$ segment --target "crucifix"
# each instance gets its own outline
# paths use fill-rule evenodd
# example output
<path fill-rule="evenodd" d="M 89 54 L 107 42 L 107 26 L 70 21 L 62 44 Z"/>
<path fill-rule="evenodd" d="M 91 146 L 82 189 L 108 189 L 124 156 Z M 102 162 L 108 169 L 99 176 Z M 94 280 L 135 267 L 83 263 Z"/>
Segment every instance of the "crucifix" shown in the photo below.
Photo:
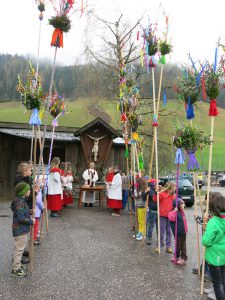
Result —
<path fill-rule="evenodd" d="M 88 137 L 92 139 L 94 144 L 93 143 L 92 153 L 94 153 L 94 161 L 97 162 L 97 159 L 99 147 L 99 141 L 106 137 L 106 135 L 105 135 L 101 137 L 93 137 L 87 134 Z"/>

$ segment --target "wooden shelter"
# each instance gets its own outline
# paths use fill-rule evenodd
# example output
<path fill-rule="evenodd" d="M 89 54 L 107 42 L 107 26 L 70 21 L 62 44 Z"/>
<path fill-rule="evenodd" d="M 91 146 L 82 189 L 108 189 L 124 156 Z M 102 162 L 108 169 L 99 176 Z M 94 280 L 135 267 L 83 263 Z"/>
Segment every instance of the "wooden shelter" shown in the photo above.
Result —
<path fill-rule="evenodd" d="M 99 143 L 99 148 L 97 165 L 100 173 L 100 178 L 105 172 L 108 167 L 116 164 L 120 166 L 121 169 L 125 168 L 125 159 L 124 161 L 125 146 L 124 141 L 119 132 L 114 129 L 100 118 L 98 118 L 83 127 L 79 128 L 60 126 L 56 127 L 52 157 L 56 156 L 60 157 L 61 161 L 67 161 L 71 162 L 73 172 L 77 177 L 81 178 L 82 173 L 87 167 L 88 162 L 93 159 L 92 155 L 93 141 L 86 135 L 88 134 L 94 137 L 101 137 L 102 135 L 106 135 Z M 0 197 L 12 197 L 13 193 L 13 184 L 18 164 L 22 161 L 28 161 L 30 158 L 30 153 L 32 132 L 32 128 L 27 124 L 10 123 L 6 122 L 0 122 Z M 44 163 L 47 168 L 50 145 L 52 127 L 48 126 L 44 151 Z M 37 152 L 37 158 L 39 158 L 40 151 L 38 147 Z M 41 127 L 42 135 L 43 133 L 43 127 Z"/>

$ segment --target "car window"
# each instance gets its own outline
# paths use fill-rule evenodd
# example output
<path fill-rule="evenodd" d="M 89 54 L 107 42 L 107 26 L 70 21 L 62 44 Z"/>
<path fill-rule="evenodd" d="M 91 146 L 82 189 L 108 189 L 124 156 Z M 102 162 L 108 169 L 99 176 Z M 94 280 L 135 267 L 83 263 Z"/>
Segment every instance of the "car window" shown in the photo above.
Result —
<path fill-rule="evenodd" d="M 187 179 L 180 179 L 182 180 L 179 179 L 178 183 L 178 187 L 192 187 L 192 186 L 191 182 Z"/>

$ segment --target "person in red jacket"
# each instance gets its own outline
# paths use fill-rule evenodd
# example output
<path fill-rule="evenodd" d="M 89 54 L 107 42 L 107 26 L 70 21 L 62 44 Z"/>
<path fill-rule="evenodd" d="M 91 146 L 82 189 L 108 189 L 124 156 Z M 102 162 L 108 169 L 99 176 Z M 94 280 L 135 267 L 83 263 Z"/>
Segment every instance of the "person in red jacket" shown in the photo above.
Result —
<path fill-rule="evenodd" d="M 111 167 L 109 167 L 108 171 L 105 177 L 105 181 L 107 188 L 107 207 L 108 205 L 108 190 L 109 186 L 108 184 L 112 182 L 114 175 L 114 173 L 113 166 Z"/>
<path fill-rule="evenodd" d="M 176 186 L 174 182 L 168 182 L 164 188 L 159 193 L 159 203 L 160 223 L 160 246 L 163 247 L 164 245 L 164 236 L 166 232 L 166 252 L 172 254 L 173 252 L 172 248 L 171 247 L 171 238 L 172 238 L 170 222 L 168 218 L 169 211 L 170 212 L 173 208 L 173 201 L 175 197 Z M 155 194 L 153 199 L 156 203 L 157 197 Z M 154 252 L 159 253 L 159 249 L 157 247 Z"/>

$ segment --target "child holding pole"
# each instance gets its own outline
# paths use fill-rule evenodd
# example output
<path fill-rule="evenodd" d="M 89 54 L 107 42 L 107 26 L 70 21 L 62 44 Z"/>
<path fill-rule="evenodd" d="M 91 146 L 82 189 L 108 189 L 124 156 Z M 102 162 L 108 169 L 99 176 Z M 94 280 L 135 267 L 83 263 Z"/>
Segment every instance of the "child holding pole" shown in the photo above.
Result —
<path fill-rule="evenodd" d="M 64 201 L 64 205 L 66 206 L 70 204 L 73 204 L 73 198 L 72 193 L 73 185 L 72 187 L 73 177 L 71 168 L 71 164 L 70 162 L 66 162 L 65 164 L 64 179 L 64 189 L 63 193 L 64 193 L 63 197 Z"/>
<path fill-rule="evenodd" d="M 141 177 L 137 179 L 137 195 L 136 204 L 137 216 L 138 228 L 138 232 L 135 236 L 136 240 L 143 240 L 146 234 L 146 227 L 145 223 L 146 213 L 146 199 L 145 192 L 147 188 L 147 184 L 148 178 Z"/>
<path fill-rule="evenodd" d="M 34 227 L 34 245 L 40 245 L 41 243 L 40 239 L 38 239 L 39 222 L 41 217 L 41 215 L 43 211 L 45 208 L 42 198 L 42 189 L 38 184 L 35 188 L 36 196 L 36 202 L 35 215 L 35 219 L 36 221 Z"/>
<path fill-rule="evenodd" d="M 225 198 L 221 195 L 216 195 L 209 202 L 209 209 L 213 216 L 209 221 L 206 226 L 206 230 L 202 238 L 202 243 L 206 248 L 205 255 L 205 259 L 209 264 L 209 269 L 212 280 L 215 293 L 217 300 L 221 300 L 225 299 L 225 246 Z M 205 218 L 209 218 L 206 215 Z"/>
<path fill-rule="evenodd" d="M 55 156 L 52 160 L 51 164 L 50 171 L 48 178 L 48 190 L 47 195 L 48 193 L 47 200 L 47 204 L 48 210 L 51 210 L 50 216 L 53 217 L 59 217 L 58 211 L 59 212 L 62 208 L 62 191 L 61 176 L 61 172 L 59 168 L 60 162 L 60 158 Z"/>
<path fill-rule="evenodd" d="M 15 190 L 16 196 L 12 203 L 11 208 L 13 212 L 13 220 L 12 229 L 14 240 L 14 254 L 13 259 L 12 276 L 23 277 L 27 276 L 24 270 L 21 266 L 21 261 L 24 250 L 29 237 L 30 229 L 31 225 L 35 224 L 35 219 L 32 219 L 28 205 L 27 200 L 30 194 L 30 186 L 25 182 L 20 182 L 15 186 Z"/>
<path fill-rule="evenodd" d="M 21 161 L 17 168 L 17 173 L 15 177 L 14 184 L 14 188 L 18 183 L 22 182 L 26 182 L 30 187 L 31 192 L 27 200 L 28 205 L 31 210 L 32 208 L 32 187 L 33 183 L 32 176 L 31 178 L 32 172 L 31 165 L 24 161 Z"/>
<path fill-rule="evenodd" d="M 157 225 L 157 203 L 153 201 L 153 196 L 157 197 L 156 196 L 156 189 L 155 191 L 156 185 L 156 179 L 150 179 L 149 182 L 150 186 L 146 189 L 143 196 L 147 199 L 148 196 L 147 210 L 146 227 L 146 243 L 147 245 L 151 245 L 152 241 L 152 236 L 154 228 L 156 225 L 156 230 L 157 232 L 158 230 Z M 158 236 L 158 231 L 157 233 Z"/>
<path fill-rule="evenodd" d="M 186 239 L 186 235 L 188 231 L 187 223 L 184 211 L 185 204 L 183 200 L 179 198 L 175 200 L 173 200 L 173 210 L 168 214 L 168 218 L 170 221 L 171 228 L 175 239 L 177 239 L 176 243 L 176 247 L 174 257 L 171 262 L 176 263 L 176 264 L 181 266 L 186 264 L 187 258 L 187 250 Z"/>
<path fill-rule="evenodd" d="M 166 232 L 166 252 L 172 254 L 173 252 L 172 248 L 171 247 L 171 229 L 170 222 L 168 218 L 168 214 L 172 209 L 172 205 L 173 201 L 175 198 L 175 193 L 176 187 L 175 183 L 171 182 L 168 182 L 164 188 L 159 193 L 160 211 L 159 209 L 160 219 L 160 247 L 162 248 L 164 245 L 164 236 Z M 160 249 L 157 247 L 155 250 L 156 254 L 160 252 Z M 153 199 L 156 203 L 157 199 L 156 195 L 154 195 Z"/>
<path fill-rule="evenodd" d="M 128 180 L 128 176 L 127 178 L 126 173 L 123 169 L 122 174 L 122 193 L 123 209 L 127 208 L 126 207 L 129 193 L 128 188 L 129 183 Z"/>

